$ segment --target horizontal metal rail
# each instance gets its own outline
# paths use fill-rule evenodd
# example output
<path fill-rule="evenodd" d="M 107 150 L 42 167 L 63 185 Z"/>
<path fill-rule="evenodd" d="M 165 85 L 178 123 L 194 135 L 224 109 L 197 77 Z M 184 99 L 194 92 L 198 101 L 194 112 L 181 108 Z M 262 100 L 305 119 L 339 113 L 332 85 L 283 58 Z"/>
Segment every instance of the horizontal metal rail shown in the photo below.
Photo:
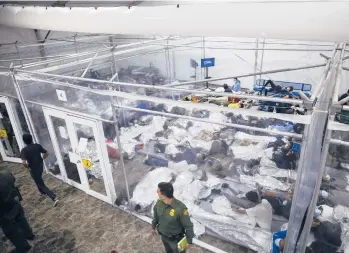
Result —
<path fill-rule="evenodd" d="M 106 52 L 112 50 L 114 47 L 116 51 L 117 50 L 134 46 L 137 46 L 147 44 L 158 41 L 167 39 L 165 38 L 159 38 L 161 39 L 151 40 L 145 41 L 132 43 L 120 45 L 121 46 L 116 46 L 112 47 L 104 48 L 100 50 L 89 52 L 84 52 L 76 54 L 72 54 L 66 57 L 67 58 L 75 58 L 79 56 L 93 55 L 98 52 L 99 53 Z M 26 68 L 36 66 L 44 65 L 48 63 L 58 62 L 62 60 L 63 59 L 57 59 L 53 60 L 41 61 L 25 65 Z M 65 67 L 65 65 L 62 65 L 58 67 L 62 67 L 61 68 Z M 90 59 L 86 59 L 87 61 L 91 60 L 91 57 Z M 68 63 L 70 67 L 70 65 L 72 63 Z"/>
<path fill-rule="evenodd" d="M 211 112 L 221 112 L 232 113 L 240 115 L 250 116 L 260 118 L 272 118 L 304 124 L 310 124 L 310 115 L 297 115 L 266 112 L 240 108 L 238 109 L 226 107 L 222 107 L 210 104 L 204 104 L 188 102 L 179 101 L 156 97 L 140 95 L 132 93 L 127 93 L 118 91 L 110 90 L 103 90 L 93 89 L 72 84 L 68 83 L 64 83 L 53 80 L 44 80 L 29 76 L 16 75 L 17 80 L 24 80 L 28 79 L 33 81 L 33 84 L 40 82 L 45 83 L 50 83 L 56 85 L 70 88 L 74 89 L 81 90 L 104 96 L 113 96 L 120 99 L 129 99 L 134 100 L 147 101 L 159 104 L 163 104 L 188 108 L 195 109 L 207 110 Z"/>
<path fill-rule="evenodd" d="M 333 144 L 338 145 L 349 146 L 349 142 L 344 141 L 336 139 L 330 139 L 330 143 Z"/>
<path fill-rule="evenodd" d="M 255 50 L 262 51 L 299 51 L 303 52 L 308 51 L 322 52 L 329 51 L 333 51 L 333 49 L 326 49 L 322 48 L 316 49 L 296 48 L 252 48 L 236 47 L 232 47 L 226 46 L 228 47 L 208 46 L 194 46 L 175 44 L 168 44 L 169 47 L 183 47 L 192 48 L 203 49 L 203 48 L 207 49 L 226 50 L 230 50 L 249 51 L 257 51 Z M 158 43 L 154 43 L 154 45 L 166 46 L 167 44 Z"/>
<path fill-rule="evenodd" d="M 300 70 L 314 68 L 322 67 L 326 66 L 326 62 L 325 64 L 321 64 L 311 65 L 293 68 L 288 68 L 272 70 L 255 73 L 251 73 L 242 75 L 230 76 L 231 77 L 214 78 L 202 80 L 192 81 L 179 83 L 177 84 L 172 84 L 164 85 L 167 87 L 177 86 L 181 86 L 191 84 L 195 84 L 200 83 L 217 81 L 226 80 L 237 78 L 250 77 L 250 76 L 263 75 L 277 73 L 282 72 L 286 72 Z"/>
<path fill-rule="evenodd" d="M 157 115 L 174 118 L 178 118 L 185 119 L 193 121 L 198 121 L 211 124 L 216 124 L 234 128 L 248 130 L 264 133 L 275 135 L 285 136 L 292 137 L 298 139 L 302 139 L 302 135 L 300 134 L 285 132 L 277 131 L 269 129 L 266 129 L 255 127 L 230 123 L 226 123 L 218 121 L 214 121 L 205 119 L 182 115 L 180 115 L 155 111 L 143 109 L 136 108 L 127 106 L 117 105 L 113 105 L 113 106 L 118 108 L 122 108 L 133 111 L 144 112 Z"/>
<path fill-rule="evenodd" d="M 85 119 L 91 119 L 98 120 L 109 123 L 115 123 L 115 121 L 111 120 L 104 119 L 100 117 L 95 116 L 91 114 L 88 114 L 63 108 L 64 107 L 58 107 L 56 106 L 43 103 L 31 101 L 32 100 L 25 100 L 25 102 L 33 104 L 42 106 L 48 108 L 56 110 L 65 112 L 65 113 L 77 115 Z"/>
<path fill-rule="evenodd" d="M 116 84 L 122 86 L 130 87 L 141 88 L 152 90 L 160 90 L 176 92 L 186 92 L 194 94 L 201 94 L 214 96 L 227 97 L 244 98 L 253 100 L 268 101 L 282 103 L 287 103 L 297 105 L 303 104 L 303 100 L 298 100 L 281 98 L 277 98 L 261 96 L 255 96 L 242 94 L 224 93 L 204 91 L 193 90 L 187 89 L 173 88 L 165 85 L 163 86 L 155 86 L 140 84 L 135 84 L 119 82 L 113 82 L 86 78 L 67 76 L 51 74 L 32 71 L 28 71 L 19 69 L 16 69 L 17 72 L 51 77 L 64 78 L 70 80 L 74 80 L 99 83 L 111 85 L 109 84 Z M 205 82 L 208 80 L 200 80 L 199 82 Z M 252 75 L 258 75 L 261 73 L 254 73 Z M 188 84 L 192 84 L 192 82 L 184 82 Z M 250 74 L 243 76 L 252 76 Z M 228 78 L 234 78 L 233 76 Z M 196 83 L 197 81 L 192 81 Z"/>

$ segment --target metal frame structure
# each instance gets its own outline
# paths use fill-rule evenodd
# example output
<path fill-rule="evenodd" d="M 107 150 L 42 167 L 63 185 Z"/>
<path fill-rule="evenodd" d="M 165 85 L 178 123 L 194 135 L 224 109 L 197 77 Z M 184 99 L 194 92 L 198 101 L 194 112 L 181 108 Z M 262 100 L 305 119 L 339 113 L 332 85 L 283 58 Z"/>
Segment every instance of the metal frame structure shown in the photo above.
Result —
<path fill-rule="evenodd" d="M 237 77 L 259 76 L 274 73 L 321 67 L 325 67 L 324 74 L 313 101 L 302 95 L 302 100 L 296 100 L 262 97 L 246 95 L 234 95 L 234 97 L 298 104 L 303 104 L 308 107 L 313 107 L 312 116 L 303 116 L 297 115 L 292 117 L 270 113 L 264 113 L 258 112 L 258 117 L 264 117 L 277 118 L 297 122 L 301 122 L 307 125 L 304 135 L 274 131 L 273 134 L 302 139 L 302 150 L 298 168 L 298 172 L 287 236 L 285 252 L 304 253 L 306 240 L 309 233 L 312 219 L 315 209 L 316 200 L 325 166 L 328 149 L 330 143 L 349 146 L 349 142 L 330 139 L 333 130 L 342 130 L 344 127 L 336 127 L 336 124 L 330 124 L 333 120 L 333 113 L 341 109 L 349 111 L 348 107 L 342 106 L 349 98 L 339 102 L 333 96 L 338 94 L 338 88 L 340 81 L 339 77 L 341 69 L 349 70 L 341 66 L 344 59 L 345 61 L 346 43 L 336 44 L 332 57 L 328 57 L 328 63 L 292 68 L 262 71 L 264 52 L 266 43 L 264 39 L 261 49 L 257 44 L 254 50 L 257 59 L 258 55 L 258 50 L 262 50 L 262 60 L 258 72 L 258 63 L 256 59 L 255 64 L 255 72 L 243 75 L 215 78 L 209 81 L 227 80 Z M 91 79 L 83 77 L 97 57 L 99 51 L 90 53 L 96 55 L 92 58 L 83 60 L 88 64 L 80 78 L 76 77 L 45 73 L 47 71 L 30 71 L 15 67 L 10 68 L 12 81 L 30 130 L 37 142 L 38 138 L 26 103 L 31 103 L 48 108 L 56 109 L 74 114 L 86 119 L 114 123 L 119 149 L 122 150 L 119 131 L 117 124 L 118 120 L 114 110 L 112 121 L 101 118 L 38 102 L 25 100 L 18 82 L 16 78 L 24 78 L 28 75 L 35 80 L 86 91 L 105 96 L 110 99 L 112 107 L 176 118 L 180 118 L 201 121 L 201 122 L 218 124 L 240 129 L 252 130 L 259 132 L 271 132 L 260 128 L 228 123 L 217 122 L 190 117 L 135 108 L 118 104 L 113 97 L 119 97 L 137 100 L 142 100 L 193 108 L 199 108 L 214 112 L 230 112 L 252 116 L 257 116 L 250 111 L 242 109 L 223 108 L 212 106 L 186 103 L 162 98 L 151 97 L 127 93 L 112 90 L 106 91 L 82 87 L 67 83 L 59 82 L 51 79 L 54 78 L 75 81 L 93 82 L 110 86 L 127 87 L 151 89 L 159 91 L 182 92 L 192 92 L 198 94 L 225 96 L 230 96 L 228 94 L 177 88 L 179 86 L 189 85 L 208 82 L 206 79 L 184 82 L 177 84 L 170 84 L 162 86 L 150 86 L 142 84 L 135 84 L 113 81 L 118 76 L 116 71 L 109 81 Z M 165 46 L 167 69 L 172 69 L 168 60 L 170 58 L 169 47 L 177 47 L 168 43 L 171 38 L 167 38 L 166 44 L 159 44 Z M 127 181 L 127 174 L 121 154 L 121 164 L 127 188 L 127 198 L 131 198 Z M 27 65 L 31 67 L 52 63 L 52 59 Z M 147 42 L 137 42 L 132 45 L 151 44 L 160 45 L 153 41 Z M 106 55 L 115 63 L 115 53 L 112 51 Z M 80 55 L 76 53 L 67 58 L 75 58 Z M 223 252 L 211 247 L 210 250 L 217 252 Z M 65 66 L 53 66 L 52 68 L 58 69 Z M 196 242 L 202 246 L 206 246 L 201 242 Z M 199 48 L 205 50 L 205 46 Z M 111 51 L 110 47 L 106 51 Z"/>
<path fill-rule="evenodd" d="M 0 97 L 0 103 L 4 105 L 7 111 L 10 120 L 13 126 L 12 126 L 14 134 L 15 139 L 16 138 L 19 150 L 24 147 L 24 144 L 21 137 L 23 133 L 21 128 L 20 126 L 20 122 L 16 110 L 11 102 L 8 98 L 4 97 Z M 0 142 L 1 142 L 0 147 L 0 153 L 4 161 L 21 163 L 22 162 L 21 158 L 17 157 L 15 157 L 10 142 L 8 138 L 4 138 L 3 140 L 1 137 Z M 0 129 L 4 129 L 4 127 L 1 121 L 1 120 L 3 116 L 1 114 L 0 123 Z M 6 150 L 7 149 L 7 152 L 10 154 L 6 154 Z"/>

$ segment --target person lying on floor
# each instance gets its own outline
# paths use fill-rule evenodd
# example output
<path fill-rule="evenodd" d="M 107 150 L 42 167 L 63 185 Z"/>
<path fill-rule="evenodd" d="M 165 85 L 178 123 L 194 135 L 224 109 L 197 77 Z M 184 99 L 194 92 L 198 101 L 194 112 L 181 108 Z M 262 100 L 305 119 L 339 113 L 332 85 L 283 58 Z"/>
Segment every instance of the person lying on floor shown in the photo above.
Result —
<path fill-rule="evenodd" d="M 324 207 L 318 207 L 315 212 L 314 219 L 312 225 L 311 232 L 314 234 L 315 240 L 308 248 L 310 248 L 306 252 L 322 253 L 320 252 L 332 253 L 337 252 L 342 243 L 341 238 L 342 231 L 341 224 L 331 219 L 328 219 L 324 213 Z"/>
<path fill-rule="evenodd" d="M 298 158 L 297 154 L 296 153 L 292 151 L 292 147 L 293 143 L 292 140 L 286 140 L 284 145 L 278 146 L 274 146 L 274 151 L 272 157 L 272 159 L 276 164 L 278 168 L 292 170 L 296 170 L 296 162 Z"/>
<path fill-rule="evenodd" d="M 229 201 L 232 205 L 241 207 L 247 209 L 254 207 L 259 202 L 255 200 L 257 195 L 257 199 L 264 199 L 268 201 L 272 207 L 272 213 L 283 217 L 287 219 L 289 218 L 290 210 L 292 204 L 291 197 L 289 193 L 278 192 L 266 191 L 261 191 L 260 189 L 259 193 L 255 191 L 251 191 L 246 193 L 245 197 L 240 198 L 226 193 L 222 193 Z"/>
<path fill-rule="evenodd" d="M 318 199 L 317 205 L 319 206 L 320 205 L 327 205 L 331 207 L 333 207 L 337 204 L 339 203 L 337 203 L 335 204 L 332 200 L 331 196 L 330 195 L 327 191 L 323 190 L 321 190 L 319 194 Z"/>
<path fill-rule="evenodd" d="M 288 92 L 291 94 L 287 94 L 284 98 L 292 98 L 292 94 L 290 93 L 294 90 L 293 86 L 285 87 L 280 86 L 282 85 L 276 85 L 272 80 L 268 80 L 263 86 L 263 88 L 265 92 L 265 95 L 266 97 L 269 91 L 278 92 Z M 265 89 L 269 84 L 271 88 L 272 89 Z"/>
<path fill-rule="evenodd" d="M 232 93 L 232 91 L 227 84 L 225 84 L 223 85 L 224 91 L 225 92 Z"/>
<path fill-rule="evenodd" d="M 253 217 L 256 221 L 258 226 L 264 230 L 269 231 L 271 231 L 272 213 L 272 207 L 270 203 L 267 200 L 263 199 L 260 202 L 259 199 L 258 194 L 255 192 L 248 192 L 246 195 L 247 198 L 253 202 L 256 203 L 256 206 L 246 209 L 237 209 L 233 208 L 233 211 L 235 211 L 239 213 L 248 215 L 249 217 Z"/>

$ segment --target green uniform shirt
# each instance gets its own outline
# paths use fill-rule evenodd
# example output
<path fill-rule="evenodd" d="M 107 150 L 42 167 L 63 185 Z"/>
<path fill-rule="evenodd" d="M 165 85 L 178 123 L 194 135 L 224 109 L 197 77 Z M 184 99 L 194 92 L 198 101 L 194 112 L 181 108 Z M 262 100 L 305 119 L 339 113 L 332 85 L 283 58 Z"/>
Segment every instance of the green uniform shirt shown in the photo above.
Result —
<path fill-rule="evenodd" d="M 153 229 L 157 229 L 159 233 L 165 236 L 169 237 L 181 234 L 181 233 L 185 233 L 187 237 L 188 243 L 192 244 L 192 242 L 194 235 L 193 225 L 190 219 L 187 207 L 180 201 L 174 198 L 172 201 L 171 205 L 167 205 L 159 199 L 154 207 L 154 217 L 152 223 Z"/>

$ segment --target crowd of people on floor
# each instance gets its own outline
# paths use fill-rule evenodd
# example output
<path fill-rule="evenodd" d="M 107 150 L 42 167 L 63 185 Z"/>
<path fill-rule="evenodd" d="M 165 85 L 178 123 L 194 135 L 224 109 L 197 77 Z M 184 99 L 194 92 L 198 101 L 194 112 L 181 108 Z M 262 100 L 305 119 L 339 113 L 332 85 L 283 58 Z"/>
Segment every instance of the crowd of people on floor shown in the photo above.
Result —
<path fill-rule="evenodd" d="M 12 243 L 16 247 L 10 252 L 15 253 L 24 253 L 29 251 L 32 246 L 27 242 L 36 238 L 25 216 L 21 202 L 22 198 L 19 190 L 16 186 L 16 181 L 12 174 L 8 172 L 0 171 L 0 225 L 5 235 Z M 184 247 L 189 247 L 194 236 L 193 231 L 193 226 L 190 221 L 188 211 L 185 205 L 173 197 L 173 185 L 166 183 L 158 185 L 158 194 L 160 199 L 154 208 L 154 213 L 153 230 L 159 232 L 162 238 L 167 253 L 178 252 L 176 247 L 179 240 L 186 234 L 188 238 L 188 244 Z M 255 218 L 258 227 L 267 231 L 271 231 L 273 215 L 278 215 L 289 219 L 292 202 L 292 193 L 288 194 L 281 192 L 274 192 L 263 190 L 257 187 L 257 190 L 247 192 L 244 198 L 235 199 L 230 201 L 237 201 L 242 208 L 237 208 L 233 210 L 239 213 Z M 342 232 L 340 223 L 333 220 L 329 220 L 323 217 L 324 208 L 333 207 L 336 203 L 331 203 L 331 197 L 326 190 L 326 186 L 328 177 L 324 177 L 323 184 L 319 196 L 318 207 L 315 213 L 311 231 L 314 235 L 315 239 L 306 249 L 306 253 L 319 253 L 324 252 L 328 253 L 337 252 L 342 244 L 341 237 Z M 57 196 L 46 186 L 42 178 L 43 170 L 43 160 L 50 154 L 39 144 L 33 143 L 32 136 L 28 134 L 24 134 L 22 139 L 27 146 L 21 150 L 21 157 L 23 161 L 23 165 L 29 172 L 37 187 L 40 194 L 47 196 L 52 200 L 55 207 L 58 202 Z M 287 230 L 282 230 L 273 234 L 272 245 L 273 253 L 278 253 L 283 252 L 285 244 L 285 239 L 287 235 Z M 233 93 L 241 91 L 241 82 L 236 78 L 234 84 L 231 88 L 225 83 L 223 87 L 225 92 Z M 284 89 L 277 86 L 270 80 L 264 86 L 271 85 L 271 91 L 280 91 L 293 92 L 293 86 Z M 176 235 L 172 234 L 168 228 L 172 226 L 179 231 Z M 160 211 L 163 216 L 164 209 L 168 214 L 165 218 L 156 216 Z M 347 93 L 342 95 L 339 100 L 344 99 L 349 96 L 349 89 Z M 290 162 L 286 165 L 295 170 L 295 164 Z M 177 211 L 179 215 L 179 220 L 173 220 L 173 217 L 177 218 Z M 170 239 L 175 236 L 177 236 L 175 240 Z M 289 95 L 284 98 L 291 98 Z"/>

